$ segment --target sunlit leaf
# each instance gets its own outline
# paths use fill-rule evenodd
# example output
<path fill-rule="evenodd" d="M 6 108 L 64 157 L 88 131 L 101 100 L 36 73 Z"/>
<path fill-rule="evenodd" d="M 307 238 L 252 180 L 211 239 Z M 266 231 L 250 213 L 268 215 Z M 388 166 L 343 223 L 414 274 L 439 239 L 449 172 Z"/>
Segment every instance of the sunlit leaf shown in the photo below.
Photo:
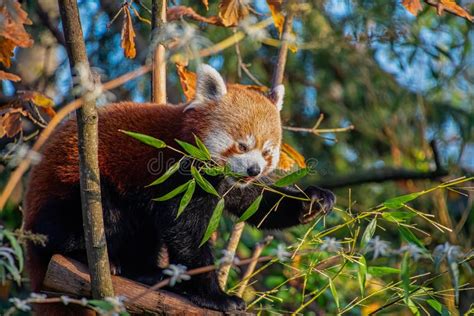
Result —
<path fill-rule="evenodd" d="M 167 180 L 167 179 L 177 171 L 179 170 L 180 165 L 180 161 L 179 161 L 175 163 L 167 170 L 157 179 L 148 185 L 146 186 L 152 186 L 160 184 Z"/>
<path fill-rule="evenodd" d="M 383 277 L 389 274 L 398 274 L 400 273 L 400 269 L 390 267 L 372 266 L 368 268 L 368 273 L 376 277 Z"/>
<path fill-rule="evenodd" d="M 285 18 L 282 12 L 282 6 L 283 0 L 267 0 L 267 3 L 271 12 L 273 21 L 276 28 L 278 29 L 280 37 L 281 37 L 283 31 L 283 27 Z"/>
<path fill-rule="evenodd" d="M 0 80 L 7 80 L 11 81 L 16 82 L 20 81 L 21 79 L 20 77 L 12 73 L 9 73 L 2 70 L 0 70 Z"/>
<path fill-rule="evenodd" d="M 161 140 L 158 139 L 144 134 L 133 132 L 121 130 L 118 130 L 121 132 L 138 140 L 142 142 L 143 143 L 156 148 L 161 149 L 166 147 L 166 143 Z"/>
<path fill-rule="evenodd" d="M 191 172 L 193 177 L 196 181 L 199 186 L 206 192 L 216 196 L 219 196 L 218 192 L 216 190 L 211 183 L 204 178 L 194 166 L 191 167 Z"/>
<path fill-rule="evenodd" d="M 289 144 L 283 143 L 281 147 L 280 160 L 278 166 L 279 170 L 289 171 L 295 164 L 299 166 L 300 168 L 304 168 L 306 167 L 305 158 L 297 151 L 291 146 Z"/>
<path fill-rule="evenodd" d="M 171 199 L 179 194 L 183 192 L 187 189 L 188 185 L 192 180 L 189 181 L 179 186 L 168 193 L 160 197 L 153 199 L 155 201 L 165 201 Z"/>
<path fill-rule="evenodd" d="M 442 314 L 443 310 L 443 306 L 438 300 L 434 299 L 427 299 L 426 302 L 436 311 L 441 314 Z"/>
<path fill-rule="evenodd" d="M 195 187 L 196 183 L 194 179 L 189 182 L 185 192 L 182 197 L 179 205 L 177 213 L 177 217 L 180 216 L 185 209 L 188 205 L 191 200 L 195 190 Z"/>
<path fill-rule="evenodd" d="M 383 204 L 386 208 L 393 209 L 398 209 L 404 206 L 404 204 L 417 198 L 423 194 L 422 192 L 415 192 L 413 193 L 396 197 L 385 201 Z"/>
<path fill-rule="evenodd" d="M 422 10 L 422 6 L 421 5 L 420 0 L 403 0 L 402 3 L 403 6 L 412 14 L 416 16 L 418 13 L 418 12 Z"/>
<path fill-rule="evenodd" d="M 259 208 L 263 195 L 259 195 L 244 212 L 239 219 L 239 222 L 241 222 L 245 221 L 253 215 L 255 214 L 255 213 Z"/>
<path fill-rule="evenodd" d="M 208 226 L 199 246 L 201 247 L 204 243 L 206 243 L 211 236 L 213 232 L 217 230 L 219 223 L 224 207 L 225 203 L 224 198 L 221 198 L 218 202 L 214 210 L 209 222 Z"/>
<path fill-rule="evenodd" d="M 377 224 L 377 219 L 375 218 L 373 218 L 366 228 L 361 238 L 360 247 L 362 249 L 366 248 L 366 247 L 368 243 L 372 238 L 376 230 Z"/>
<path fill-rule="evenodd" d="M 457 4 L 455 0 L 440 0 L 436 3 L 432 3 L 428 2 L 428 4 L 435 6 L 437 9 L 437 14 L 440 15 L 444 12 L 442 11 L 447 11 L 455 15 L 465 18 L 470 21 L 472 22 L 474 18 L 473 17 L 470 13 L 463 8 Z"/>
<path fill-rule="evenodd" d="M 234 26 L 238 25 L 239 21 L 246 17 L 249 13 L 249 9 L 248 6 L 247 1 L 243 0 L 222 0 L 219 6 L 219 17 L 221 21 L 224 26 Z"/>
<path fill-rule="evenodd" d="M 181 63 L 176 63 L 176 67 L 178 76 L 181 84 L 182 89 L 187 101 L 193 100 L 195 96 L 195 92 L 197 76 L 196 73 L 189 71 L 185 65 Z"/>
<path fill-rule="evenodd" d="M 181 140 L 175 139 L 175 140 L 187 153 L 193 157 L 203 161 L 209 160 L 208 157 L 208 155 L 202 151 L 197 147 L 191 144 Z"/>
<path fill-rule="evenodd" d="M 307 168 L 303 168 L 296 171 L 287 175 L 284 177 L 276 181 L 274 185 L 278 187 L 284 187 L 293 184 L 300 179 L 307 175 L 309 171 Z"/>

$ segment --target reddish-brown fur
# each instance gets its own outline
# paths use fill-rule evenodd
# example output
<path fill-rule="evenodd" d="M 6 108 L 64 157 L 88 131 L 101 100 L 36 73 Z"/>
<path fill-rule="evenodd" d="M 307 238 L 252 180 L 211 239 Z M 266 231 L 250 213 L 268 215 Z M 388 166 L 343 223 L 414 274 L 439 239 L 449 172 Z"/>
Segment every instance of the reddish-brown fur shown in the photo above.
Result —
<path fill-rule="evenodd" d="M 119 129 L 137 132 L 157 137 L 168 144 L 175 145 L 174 139 L 193 142 L 194 133 L 203 140 L 210 131 L 212 121 L 219 120 L 233 134 L 240 134 L 244 137 L 257 129 L 261 135 L 273 139 L 279 144 L 281 136 L 278 111 L 268 111 L 267 106 L 274 106 L 265 96 L 257 92 L 229 86 L 228 93 L 219 104 L 210 102 L 206 106 L 184 112 L 185 105 L 161 105 L 126 102 L 110 105 L 99 110 L 99 164 L 101 177 L 106 177 L 119 191 L 124 191 L 130 186 L 141 187 L 151 182 L 157 176 L 147 172 L 146 167 L 150 160 L 156 156 L 156 149 L 139 143 L 119 131 Z M 79 182 L 79 169 L 76 120 L 72 118 L 56 131 L 42 150 L 43 154 L 41 162 L 32 169 L 25 201 L 24 226 L 26 230 L 30 230 L 34 224 L 41 207 L 50 200 L 68 196 Z M 37 257 L 34 252 L 27 249 L 27 267 L 30 277 L 32 291 L 40 292 L 47 265 L 46 259 Z M 39 315 L 67 314 L 63 308 L 59 310 L 52 306 L 48 307 L 42 306 Z M 256 105 L 251 114 L 245 107 L 237 107 L 243 102 Z M 268 126 L 268 120 L 278 122 L 278 126 Z M 240 124 L 236 121 L 240 116 L 246 124 Z M 249 119 L 244 116 L 253 115 Z M 173 155 L 170 150 L 167 155 Z"/>

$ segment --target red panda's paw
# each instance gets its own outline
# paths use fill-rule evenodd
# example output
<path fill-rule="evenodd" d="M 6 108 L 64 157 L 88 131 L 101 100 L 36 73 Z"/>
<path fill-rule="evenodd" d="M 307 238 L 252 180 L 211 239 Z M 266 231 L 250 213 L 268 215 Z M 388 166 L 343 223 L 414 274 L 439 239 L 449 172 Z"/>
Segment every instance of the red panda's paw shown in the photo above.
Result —
<path fill-rule="evenodd" d="M 226 312 L 231 312 L 242 311 L 246 309 L 246 305 L 244 301 L 240 298 L 236 296 L 231 296 L 224 293 L 220 294 L 214 294 L 207 296 L 209 297 L 204 297 L 200 295 L 189 295 L 188 298 L 194 303 L 200 307 L 219 311 Z"/>
<path fill-rule="evenodd" d="M 314 186 L 310 186 L 305 190 L 305 194 L 312 200 L 303 202 L 303 208 L 300 214 L 299 219 L 300 223 L 304 224 L 308 223 L 312 221 L 321 213 L 324 215 L 330 212 L 332 209 L 336 200 L 335 195 L 331 191 Z"/>

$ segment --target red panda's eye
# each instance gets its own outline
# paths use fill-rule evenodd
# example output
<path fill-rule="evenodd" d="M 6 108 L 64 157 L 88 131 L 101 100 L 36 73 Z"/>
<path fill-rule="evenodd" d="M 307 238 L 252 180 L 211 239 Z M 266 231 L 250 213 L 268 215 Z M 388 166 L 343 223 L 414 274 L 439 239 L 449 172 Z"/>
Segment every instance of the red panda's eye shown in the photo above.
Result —
<path fill-rule="evenodd" d="M 268 150 L 264 150 L 262 154 L 265 158 L 266 157 L 270 155 L 271 153 L 271 151 L 267 149 Z"/>
<path fill-rule="evenodd" d="M 239 151 L 242 152 L 247 152 L 248 148 L 248 146 L 242 143 L 239 143 L 238 146 Z"/>

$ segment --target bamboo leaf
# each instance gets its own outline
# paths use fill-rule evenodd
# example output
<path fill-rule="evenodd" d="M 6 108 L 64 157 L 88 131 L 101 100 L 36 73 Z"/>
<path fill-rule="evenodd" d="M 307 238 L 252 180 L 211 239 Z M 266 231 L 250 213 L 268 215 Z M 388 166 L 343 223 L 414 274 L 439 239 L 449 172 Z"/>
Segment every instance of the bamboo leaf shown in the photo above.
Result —
<path fill-rule="evenodd" d="M 358 278 L 359 286 L 362 297 L 366 296 L 365 295 L 365 290 L 367 271 L 367 265 L 366 260 L 364 256 L 361 256 L 358 266 Z"/>
<path fill-rule="evenodd" d="M 406 241 L 408 242 L 416 245 L 422 249 L 426 249 L 423 243 L 415 236 L 413 232 L 412 232 L 407 228 L 403 226 L 401 226 L 398 228 L 402 238 Z"/>
<path fill-rule="evenodd" d="M 403 257 L 401 265 L 401 271 L 400 275 L 402 282 L 402 287 L 404 291 L 404 300 L 406 304 L 408 304 L 410 288 L 409 269 L 409 263 L 410 255 L 407 251 Z"/>
<path fill-rule="evenodd" d="M 201 151 L 202 152 L 206 155 L 208 161 L 209 160 L 211 159 L 211 155 L 208 149 L 202 141 L 195 135 L 194 134 L 195 142 L 196 144 Z"/>
<path fill-rule="evenodd" d="M 194 166 L 192 166 L 191 169 L 191 173 L 194 178 L 199 186 L 206 192 L 216 196 L 219 197 L 219 194 L 210 182 L 204 178 Z"/>
<path fill-rule="evenodd" d="M 338 310 L 340 309 L 340 304 L 338 294 L 333 281 L 330 278 L 329 281 L 330 290 L 334 299 Z"/>
<path fill-rule="evenodd" d="M 204 161 L 209 160 L 206 154 L 207 153 L 204 153 L 197 147 L 191 144 L 184 141 L 179 140 L 175 139 L 175 140 L 188 154 L 197 159 Z"/>
<path fill-rule="evenodd" d="M 400 273 L 400 269 L 389 267 L 373 266 L 368 268 L 368 273 L 376 277 L 381 277 L 385 276 L 389 274 L 398 274 Z"/>
<path fill-rule="evenodd" d="M 192 180 L 189 181 L 179 186 L 173 190 L 166 194 L 160 197 L 153 199 L 155 201 L 165 201 L 171 199 L 179 194 L 183 192 L 187 189 L 188 185 Z"/>
<path fill-rule="evenodd" d="M 423 192 L 416 192 L 409 194 L 400 196 L 386 200 L 383 204 L 386 208 L 393 209 L 398 209 L 404 206 L 404 204 L 417 198 L 423 194 Z"/>
<path fill-rule="evenodd" d="M 278 187 L 284 187 L 290 185 L 294 183 L 308 174 L 309 170 L 308 168 L 304 168 L 296 171 L 276 181 L 274 185 Z"/>
<path fill-rule="evenodd" d="M 140 141 L 143 143 L 148 145 L 159 149 L 164 148 L 166 147 L 166 143 L 161 140 L 158 139 L 144 134 L 133 132 L 121 130 L 119 130 L 119 131 Z"/>
<path fill-rule="evenodd" d="M 389 212 L 384 212 L 382 215 L 383 218 L 389 221 L 397 223 L 403 222 L 407 220 L 412 218 L 412 217 L 416 216 L 416 214 L 412 212 L 402 211 L 393 211 Z"/>
<path fill-rule="evenodd" d="M 194 179 L 189 182 L 186 190 L 180 202 L 179 207 L 177 213 L 177 217 L 179 217 L 185 209 L 191 200 L 195 190 L 195 187 L 196 183 Z"/>
<path fill-rule="evenodd" d="M 436 311 L 441 314 L 442 314 L 443 310 L 443 306 L 438 300 L 434 299 L 427 299 L 426 302 Z"/>
<path fill-rule="evenodd" d="M 220 219 L 221 218 L 225 203 L 224 198 L 221 198 L 217 204 L 210 219 L 208 226 L 199 246 L 200 247 L 205 243 L 206 243 L 211 236 L 212 234 L 218 227 Z"/>
<path fill-rule="evenodd" d="M 253 215 L 259 208 L 261 201 L 263 197 L 262 195 L 259 195 L 251 204 L 241 216 L 238 221 L 241 222 L 245 221 Z"/>
<path fill-rule="evenodd" d="M 366 247 L 368 243 L 372 238 L 376 230 L 377 223 L 377 219 L 375 217 L 369 224 L 365 230 L 361 238 L 361 241 L 360 245 L 361 249 L 367 248 Z"/>
<path fill-rule="evenodd" d="M 167 170 L 157 179 L 148 185 L 147 186 L 147 187 L 156 185 L 160 184 L 164 182 L 172 175 L 177 171 L 179 170 L 180 165 L 180 161 L 179 161 L 174 164 Z"/>

